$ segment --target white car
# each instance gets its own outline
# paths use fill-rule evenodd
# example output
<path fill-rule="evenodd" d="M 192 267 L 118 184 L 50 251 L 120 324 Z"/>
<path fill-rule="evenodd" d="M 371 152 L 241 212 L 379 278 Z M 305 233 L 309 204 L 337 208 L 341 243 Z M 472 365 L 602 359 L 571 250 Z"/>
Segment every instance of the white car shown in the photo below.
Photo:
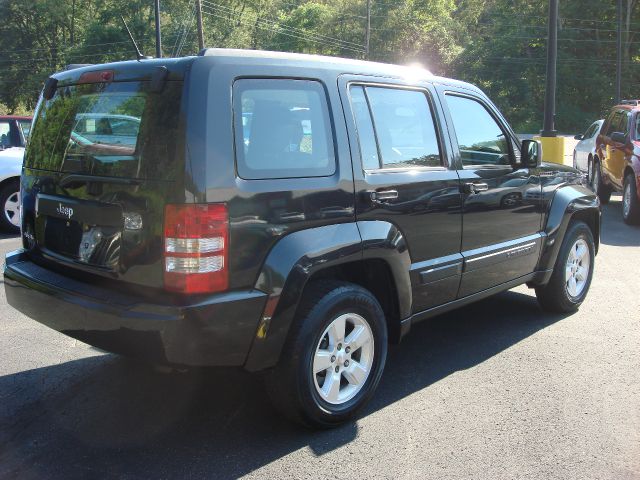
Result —
<path fill-rule="evenodd" d="M 604 119 L 600 119 L 595 122 L 588 128 L 584 134 L 575 136 L 574 138 L 579 141 L 574 149 L 573 158 L 573 167 L 587 174 L 591 178 L 590 170 L 596 147 L 596 140 L 604 122 Z"/>
<path fill-rule="evenodd" d="M 17 233 L 20 228 L 20 179 L 26 140 L 29 134 L 31 122 L 31 117 L 3 116 L 0 119 L 0 206 L 3 210 L 0 214 L 0 229 L 6 232 Z"/>

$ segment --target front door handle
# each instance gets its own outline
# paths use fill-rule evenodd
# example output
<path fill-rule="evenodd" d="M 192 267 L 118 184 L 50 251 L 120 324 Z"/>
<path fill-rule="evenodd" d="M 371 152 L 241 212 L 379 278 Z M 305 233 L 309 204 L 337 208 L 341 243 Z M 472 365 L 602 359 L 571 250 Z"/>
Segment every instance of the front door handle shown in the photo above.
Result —
<path fill-rule="evenodd" d="M 464 192 L 469 194 L 478 193 L 485 191 L 486 191 L 490 188 L 489 187 L 487 183 L 474 183 L 470 182 L 464 184 Z"/>
<path fill-rule="evenodd" d="M 398 199 L 398 191 L 394 190 L 385 190 L 383 191 L 377 191 L 371 192 L 371 201 L 378 203 L 390 200 Z"/>

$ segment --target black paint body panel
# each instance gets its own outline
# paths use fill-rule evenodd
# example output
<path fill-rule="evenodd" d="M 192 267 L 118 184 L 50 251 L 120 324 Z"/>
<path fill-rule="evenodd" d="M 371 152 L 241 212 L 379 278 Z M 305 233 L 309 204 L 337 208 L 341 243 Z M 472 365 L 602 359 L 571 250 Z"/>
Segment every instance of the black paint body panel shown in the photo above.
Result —
<path fill-rule="evenodd" d="M 527 170 L 518 164 L 518 140 L 502 116 L 480 90 L 468 84 L 434 76 L 410 81 L 401 67 L 308 56 L 227 50 L 196 57 L 99 65 L 57 74 L 59 88 L 75 83 L 84 72 L 111 68 L 118 81 L 150 81 L 159 66 L 168 68 L 168 81 L 182 84 L 176 169 L 170 178 L 92 181 L 91 176 L 70 179 L 60 172 L 24 168 L 21 182 L 24 219 L 23 250 L 7 255 L 5 287 L 9 304 L 47 326 L 104 349 L 177 365 L 241 365 L 254 372 L 277 364 L 307 283 L 339 267 L 358 269 L 365 263 L 381 265 L 391 282 L 381 287 L 391 295 L 395 315 L 389 318 L 390 328 L 406 333 L 411 323 L 523 283 L 538 285 L 547 282 L 568 224 L 573 217 L 588 221 L 598 242 L 600 219 L 599 202 L 574 169 L 548 164 Z M 246 180 L 239 177 L 235 164 L 233 82 L 248 78 L 284 78 L 320 82 L 327 98 L 336 168 L 332 176 Z M 365 172 L 348 88 L 353 83 L 421 90 L 430 98 L 443 166 Z M 163 209 L 167 203 L 225 203 L 229 213 L 229 290 L 221 294 L 188 296 L 167 293 L 163 287 Z M 514 145 L 513 163 L 495 168 L 463 168 L 443 94 L 447 90 L 477 97 L 489 107 Z M 81 247 L 94 230 L 100 230 L 105 254 L 83 257 Z M 125 212 L 140 213 L 144 229 L 127 231 L 120 225 Z M 512 179 L 522 179 L 522 189 L 508 191 L 517 202 L 500 202 L 502 184 Z M 487 182 L 489 191 L 476 194 L 465 193 L 464 183 Z M 397 199 L 374 202 L 370 193 L 396 189 Z M 40 248 L 32 242 L 45 237 L 50 248 Z M 47 238 L 48 225 L 61 236 Z"/>

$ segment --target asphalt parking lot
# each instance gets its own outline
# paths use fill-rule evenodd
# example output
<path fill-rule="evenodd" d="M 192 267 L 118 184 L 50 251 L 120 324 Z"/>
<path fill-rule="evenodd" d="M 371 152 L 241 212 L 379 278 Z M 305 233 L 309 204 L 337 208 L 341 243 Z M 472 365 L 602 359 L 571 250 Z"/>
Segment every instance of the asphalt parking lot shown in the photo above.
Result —
<path fill-rule="evenodd" d="M 8 307 L 1 288 L 0 308 L 0 478 L 71 478 L 90 477 L 149 478 L 365 478 L 502 479 L 519 478 L 554 479 L 640 479 L 640 229 L 623 225 L 619 196 L 604 209 L 602 241 L 590 294 L 578 313 L 566 317 L 542 313 L 528 288 L 519 288 L 416 326 L 400 346 L 391 350 L 383 380 L 374 400 L 356 422 L 331 431 L 311 432 L 282 421 L 267 401 L 260 382 L 243 372 L 202 370 L 168 374 L 91 348 L 32 321 Z M 1 255 L 18 246 L 18 238 L 0 238 Z"/>

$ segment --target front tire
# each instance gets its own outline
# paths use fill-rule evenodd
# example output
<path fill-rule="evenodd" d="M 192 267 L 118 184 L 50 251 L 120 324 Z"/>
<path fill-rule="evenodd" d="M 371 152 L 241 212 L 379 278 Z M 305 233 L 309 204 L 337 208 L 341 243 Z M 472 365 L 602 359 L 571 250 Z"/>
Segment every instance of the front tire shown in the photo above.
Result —
<path fill-rule="evenodd" d="M 624 181 L 623 196 L 623 218 L 624 222 L 630 225 L 635 225 L 640 223 L 640 202 L 638 198 L 636 179 L 635 175 L 628 173 L 625 177 Z"/>
<path fill-rule="evenodd" d="M 545 286 L 537 287 L 535 290 L 538 301 L 542 308 L 548 311 L 558 313 L 568 313 L 576 311 L 585 299 L 589 289 L 592 278 L 595 258 L 595 246 L 592 232 L 584 222 L 578 221 L 570 224 L 563 241 L 550 280 Z"/>
<path fill-rule="evenodd" d="M 598 196 L 602 204 L 608 204 L 611 196 L 612 190 L 610 186 L 604 184 L 602 177 L 601 168 L 600 164 L 598 160 L 594 160 L 593 165 L 592 187 Z"/>
<path fill-rule="evenodd" d="M 20 185 L 19 180 L 15 179 L 7 182 L 0 190 L 0 206 L 2 207 L 2 211 L 0 215 L 0 228 L 5 232 L 14 234 L 20 232 Z"/>
<path fill-rule="evenodd" d="M 267 390 L 275 407 L 287 417 L 306 426 L 325 428 L 339 425 L 354 417 L 372 396 L 380 380 L 385 365 L 388 339 L 385 316 L 376 298 L 367 290 L 355 284 L 333 281 L 322 281 L 309 285 L 306 289 L 289 336 L 277 365 L 265 377 Z"/>

